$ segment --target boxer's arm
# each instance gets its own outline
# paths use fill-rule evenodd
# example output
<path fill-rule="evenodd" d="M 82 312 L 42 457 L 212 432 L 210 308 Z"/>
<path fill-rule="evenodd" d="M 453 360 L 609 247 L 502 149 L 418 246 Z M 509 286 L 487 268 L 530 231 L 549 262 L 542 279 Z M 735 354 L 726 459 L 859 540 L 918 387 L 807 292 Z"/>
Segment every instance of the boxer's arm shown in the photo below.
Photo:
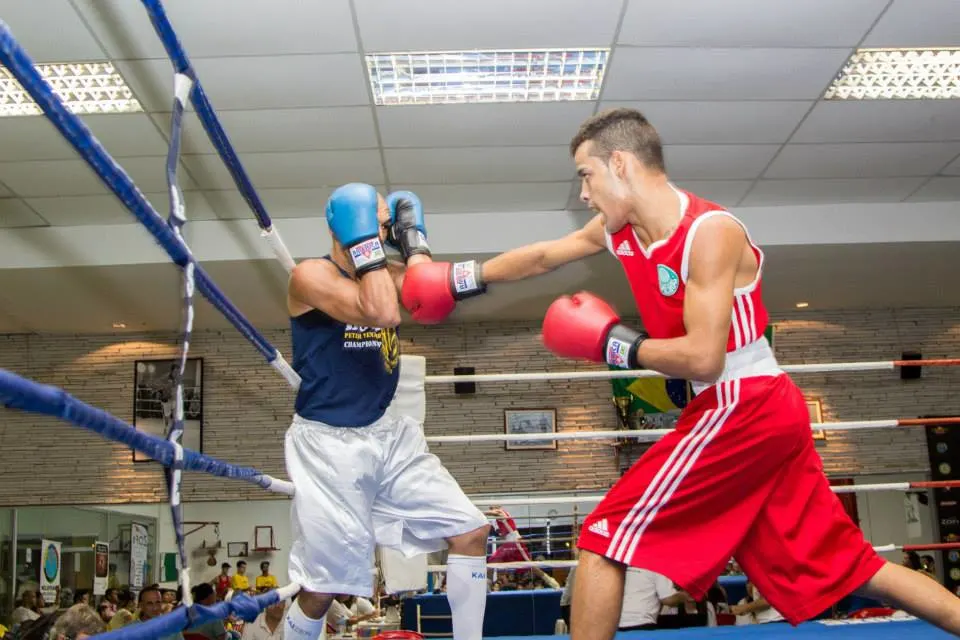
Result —
<path fill-rule="evenodd" d="M 736 276 L 746 240 L 743 228 L 729 216 L 716 216 L 703 221 L 694 238 L 689 260 L 689 269 L 684 302 L 684 323 L 687 335 L 671 339 L 644 339 L 637 350 L 637 359 L 643 367 L 658 371 L 671 377 L 713 383 L 723 371 L 730 326 Z"/>
<path fill-rule="evenodd" d="M 386 328 L 396 327 L 400 322 L 399 303 L 396 286 L 389 269 L 379 269 L 363 275 L 359 282 L 342 276 L 329 260 L 308 260 L 297 265 L 290 276 L 289 295 L 292 300 L 321 311 L 335 319 L 348 324 Z"/>
<path fill-rule="evenodd" d="M 598 253 L 607 247 L 602 222 L 598 214 L 581 229 L 555 240 L 539 242 L 505 252 L 483 263 L 482 270 L 482 279 L 486 283 L 513 281 L 544 274 L 566 264 Z"/>

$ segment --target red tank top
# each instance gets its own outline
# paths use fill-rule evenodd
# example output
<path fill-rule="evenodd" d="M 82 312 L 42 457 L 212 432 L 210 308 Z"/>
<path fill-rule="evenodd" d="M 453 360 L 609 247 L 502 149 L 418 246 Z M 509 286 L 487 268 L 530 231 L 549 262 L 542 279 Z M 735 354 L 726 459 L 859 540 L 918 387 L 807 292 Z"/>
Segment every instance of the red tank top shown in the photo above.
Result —
<path fill-rule="evenodd" d="M 668 238 L 653 243 L 644 251 L 632 225 L 627 225 L 614 234 L 607 234 L 608 248 L 620 262 L 625 272 L 635 299 L 645 330 L 652 338 L 665 339 L 681 337 L 686 334 L 683 318 L 685 287 L 693 238 L 701 221 L 716 214 L 729 216 L 746 228 L 743 224 L 720 206 L 686 191 L 677 190 L 680 197 L 683 215 L 677 229 Z M 748 236 L 748 241 L 757 258 L 759 267 L 755 280 L 747 286 L 735 290 L 730 332 L 727 344 L 727 352 L 735 351 L 761 338 L 767 327 L 769 317 L 761 298 L 761 278 L 763 263 L 763 253 Z"/>

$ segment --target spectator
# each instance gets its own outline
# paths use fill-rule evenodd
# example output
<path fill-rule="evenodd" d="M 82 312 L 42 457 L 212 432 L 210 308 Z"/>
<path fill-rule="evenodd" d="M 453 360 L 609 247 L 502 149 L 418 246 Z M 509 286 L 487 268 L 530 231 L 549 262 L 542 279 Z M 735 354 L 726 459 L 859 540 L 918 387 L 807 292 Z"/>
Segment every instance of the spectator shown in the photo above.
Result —
<path fill-rule="evenodd" d="M 231 577 L 229 574 L 231 567 L 230 563 L 223 563 L 221 566 L 221 573 L 212 581 L 218 600 L 224 600 L 231 587 Z"/>
<path fill-rule="evenodd" d="M 686 592 L 678 590 L 669 578 L 648 570 L 627 566 L 625 577 L 622 609 L 618 627 L 620 631 L 647 630 L 657 629 L 661 609 L 665 607 L 679 607 L 695 601 Z"/>
<path fill-rule="evenodd" d="M 278 585 L 276 578 L 269 573 L 270 564 L 267 560 L 260 563 L 261 575 L 257 576 L 255 580 L 255 586 L 257 591 L 259 592 L 264 589 L 275 589 Z"/>
<path fill-rule="evenodd" d="M 266 608 L 255 620 L 254 622 L 244 625 L 241 637 L 241 640 L 283 640 L 284 636 L 284 628 L 283 621 L 285 610 L 285 602 L 281 601 L 276 604 Z"/>
<path fill-rule="evenodd" d="M 138 602 L 138 611 L 135 622 L 144 622 L 160 616 L 162 611 L 162 596 L 158 585 L 151 585 L 140 591 Z M 178 633 L 162 637 L 157 640 L 184 640 L 182 634 Z"/>
<path fill-rule="evenodd" d="M 89 637 L 104 632 L 106 628 L 100 616 L 87 604 L 81 602 L 74 605 L 57 618 L 49 634 L 49 640 L 84 640 Z"/>
<path fill-rule="evenodd" d="M 73 605 L 79 604 L 90 605 L 90 589 L 78 589 L 73 597 Z"/>
<path fill-rule="evenodd" d="M 40 615 L 37 611 L 37 591 L 29 590 L 23 592 L 19 605 L 12 611 L 11 620 L 11 624 L 18 624 L 38 619 Z"/>
<path fill-rule="evenodd" d="M 737 616 L 752 616 L 752 622 L 758 624 L 763 624 L 785 622 L 784 617 L 766 601 L 753 584 L 748 582 L 747 585 L 747 592 L 750 602 L 741 602 L 731 608 L 731 613 Z"/>
<path fill-rule="evenodd" d="M 570 614 L 572 595 L 574 584 L 576 567 L 572 567 L 567 576 L 563 592 L 560 599 L 560 605 L 561 615 L 568 630 L 570 627 Z"/>
<path fill-rule="evenodd" d="M 246 562 L 242 560 L 237 562 L 236 571 L 231 580 L 231 588 L 236 592 L 247 592 L 250 588 L 249 578 L 245 575 L 246 567 Z"/>
<path fill-rule="evenodd" d="M 115 615 L 113 615 L 108 626 L 108 630 L 115 630 L 134 622 L 136 619 L 136 605 L 133 594 L 128 589 L 124 589 L 117 592 L 117 609 Z"/>
<path fill-rule="evenodd" d="M 191 628 L 190 633 L 202 636 L 211 640 L 224 640 L 228 636 L 223 620 L 212 620 Z M 213 606 L 217 601 L 217 596 L 213 587 L 207 583 L 202 583 L 192 587 L 191 592 L 194 603 L 205 606 Z"/>

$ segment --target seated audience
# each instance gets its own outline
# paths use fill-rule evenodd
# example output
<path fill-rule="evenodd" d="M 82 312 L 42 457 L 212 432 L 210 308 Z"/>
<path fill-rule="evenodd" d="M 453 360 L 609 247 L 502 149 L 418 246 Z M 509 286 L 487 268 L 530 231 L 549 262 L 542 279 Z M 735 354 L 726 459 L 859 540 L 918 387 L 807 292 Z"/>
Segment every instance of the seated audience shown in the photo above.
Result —
<path fill-rule="evenodd" d="M 210 640 L 225 640 L 228 634 L 223 620 L 211 620 L 189 629 L 189 633 L 206 638 Z M 205 606 L 213 606 L 217 601 L 216 593 L 212 585 L 208 583 L 201 583 L 192 587 L 191 592 L 194 603 Z"/>
<path fill-rule="evenodd" d="M 626 568 L 621 615 L 618 627 L 620 631 L 649 630 L 658 628 L 658 622 L 662 607 L 681 607 L 695 601 L 687 593 L 677 589 L 669 578 L 648 570 L 631 567 Z"/>

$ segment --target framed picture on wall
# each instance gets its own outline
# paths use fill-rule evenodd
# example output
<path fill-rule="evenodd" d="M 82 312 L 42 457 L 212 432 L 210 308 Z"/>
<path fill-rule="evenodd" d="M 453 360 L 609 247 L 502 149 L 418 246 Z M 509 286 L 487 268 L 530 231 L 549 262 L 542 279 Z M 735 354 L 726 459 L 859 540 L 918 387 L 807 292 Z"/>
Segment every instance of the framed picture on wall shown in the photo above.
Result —
<path fill-rule="evenodd" d="M 807 399 L 806 402 L 808 408 L 811 424 L 822 423 L 822 407 L 820 399 Z M 821 429 L 817 429 L 813 430 L 813 440 L 826 440 L 825 430 Z"/>
<path fill-rule="evenodd" d="M 505 431 L 506 435 L 525 434 L 541 434 L 556 433 L 556 409 L 514 409 L 505 411 Z M 510 450 L 557 449 L 557 440 L 537 440 L 509 440 L 505 442 L 505 449 Z"/>
<path fill-rule="evenodd" d="M 135 362 L 135 372 L 133 426 L 137 429 L 165 439 L 174 416 L 175 398 L 175 375 L 180 361 L 173 359 L 159 360 L 139 360 Z M 183 379 L 184 417 L 184 433 L 181 441 L 184 447 L 199 452 L 203 452 L 203 358 L 188 358 Z M 134 450 L 133 457 L 135 463 L 153 460 L 147 455 Z"/>

